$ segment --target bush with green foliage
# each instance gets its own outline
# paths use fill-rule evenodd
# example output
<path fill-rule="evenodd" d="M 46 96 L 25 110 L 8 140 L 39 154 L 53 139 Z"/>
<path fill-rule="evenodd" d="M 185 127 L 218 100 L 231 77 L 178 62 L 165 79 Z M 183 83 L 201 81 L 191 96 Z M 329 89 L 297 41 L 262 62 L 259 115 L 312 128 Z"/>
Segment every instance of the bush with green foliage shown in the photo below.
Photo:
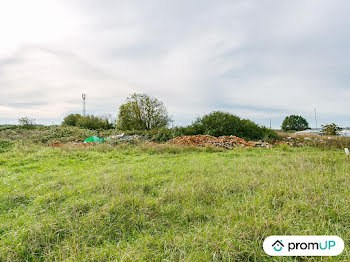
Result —
<path fill-rule="evenodd" d="M 62 126 L 77 126 L 78 120 L 83 117 L 79 114 L 70 114 L 68 115 L 67 115 L 64 119 L 62 123 Z"/>
<path fill-rule="evenodd" d="M 291 116 L 287 116 L 284 120 L 281 127 L 283 131 L 300 131 L 304 130 L 309 129 L 309 125 L 306 119 L 299 115 L 289 115 Z"/>
<path fill-rule="evenodd" d="M 322 125 L 322 133 L 326 135 L 337 135 L 337 132 L 341 130 L 341 128 L 334 123 L 330 124 Z"/>
<path fill-rule="evenodd" d="M 198 128 L 199 133 L 202 133 L 214 136 L 232 135 L 241 136 L 241 131 L 243 124 L 240 118 L 232 114 L 218 111 L 216 111 L 203 116 L 195 121 L 193 126 Z"/>
<path fill-rule="evenodd" d="M 161 128 L 149 130 L 141 130 L 137 131 L 133 130 L 125 131 L 126 135 L 134 135 L 132 134 L 140 135 L 151 141 L 160 142 L 164 142 L 176 137 L 190 135 L 207 134 L 205 135 L 219 136 L 234 135 L 249 140 L 259 140 L 257 139 L 271 140 L 278 139 L 279 137 L 276 132 L 265 127 L 261 127 L 249 120 L 242 119 L 232 114 L 220 112 L 213 112 L 198 119 L 190 125 L 185 127 Z"/>
<path fill-rule="evenodd" d="M 76 126 L 84 128 L 93 130 L 104 129 L 112 129 L 113 125 L 110 120 L 106 117 L 100 117 L 92 115 L 82 116 L 79 114 L 70 114 L 64 118 L 63 123 L 62 121 L 62 126 Z"/>
<path fill-rule="evenodd" d="M 107 118 L 94 116 L 93 115 L 89 115 L 84 117 L 79 118 L 77 122 L 77 126 L 89 129 L 97 130 L 98 129 L 112 129 L 113 127 L 113 125 Z"/>
<path fill-rule="evenodd" d="M 205 134 L 215 136 L 227 136 L 232 135 L 240 137 L 246 139 L 250 140 L 265 139 L 277 139 L 278 135 L 272 130 L 265 127 L 261 127 L 251 121 L 246 119 L 242 119 L 235 115 L 225 112 L 215 111 L 197 119 L 193 124 L 182 130 L 190 134 Z"/>

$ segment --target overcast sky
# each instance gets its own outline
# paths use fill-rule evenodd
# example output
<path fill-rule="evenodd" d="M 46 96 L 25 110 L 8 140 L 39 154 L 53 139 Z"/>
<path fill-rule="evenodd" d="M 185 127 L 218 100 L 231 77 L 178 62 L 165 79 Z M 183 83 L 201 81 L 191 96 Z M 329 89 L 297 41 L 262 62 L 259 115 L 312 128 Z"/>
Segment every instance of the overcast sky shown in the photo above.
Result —
<path fill-rule="evenodd" d="M 285 115 L 300 114 L 307 118 L 311 126 L 315 127 L 314 108 L 317 108 L 319 124 L 334 122 L 342 126 L 350 126 L 350 1 L 326 0 L 305 1 L 221 0 L 150 0 L 128 1 L 108 0 L 0 0 L 0 123 L 16 123 L 19 117 L 28 116 L 43 124 L 60 123 L 67 113 L 81 113 L 81 92 L 87 92 L 87 112 L 94 114 L 110 113 L 116 116 L 120 105 L 128 95 L 134 92 L 146 93 L 161 99 L 165 104 L 176 125 L 190 124 L 196 117 L 214 110 L 223 110 L 268 126 L 271 117 L 273 128 L 279 128 Z"/>

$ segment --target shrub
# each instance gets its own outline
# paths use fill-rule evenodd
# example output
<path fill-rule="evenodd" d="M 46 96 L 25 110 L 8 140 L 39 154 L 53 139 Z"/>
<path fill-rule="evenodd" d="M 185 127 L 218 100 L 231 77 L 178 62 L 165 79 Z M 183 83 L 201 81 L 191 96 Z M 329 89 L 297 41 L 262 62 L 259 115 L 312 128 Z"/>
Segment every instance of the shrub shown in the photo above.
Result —
<path fill-rule="evenodd" d="M 79 115 L 81 114 L 70 114 L 64 118 L 63 123 L 62 121 L 62 126 L 77 126 L 83 128 L 94 130 L 103 129 L 112 129 L 113 125 L 110 120 L 106 117 L 100 117 L 92 115 L 84 116 Z"/>
<path fill-rule="evenodd" d="M 322 133 L 326 135 L 337 135 L 337 131 L 341 130 L 341 128 L 334 123 L 330 124 L 322 125 Z"/>
<path fill-rule="evenodd" d="M 89 129 L 97 130 L 98 129 L 109 129 L 113 128 L 113 124 L 109 122 L 110 121 L 106 118 L 90 115 L 87 116 L 79 118 L 77 122 L 77 126 Z"/>
<path fill-rule="evenodd" d="M 205 134 L 215 136 L 225 136 L 232 135 L 240 137 L 249 140 L 253 140 L 267 138 L 277 138 L 278 136 L 274 131 L 265 127 L 261 127 L 249 120 L 245 119 L 241 119 L 237 116 L 232 114 L 218 111 L 215 111 L 197 119 L 193 124 L 182 130 L 192 134 Z"/>
<path fill-rule="evenodd" d="M 62 126 L 77 126 L 78 120 L 83 117 L 79 114 L 70 114 L 68 115 L 67 115 L 64 119 L 62 123 Z"/>
<path fill-rule="evenodd" d="M 146 134 L 146 138 L 152 141 L 163 142 L 165 142 L 173 138 L 174 138 L 174 134 L 172 129 L 164 128 L 159 128 L 161 129 L 152 130 L 147 133 L 149 134 Z"/>
<path fill-rule="evenodd" d="M 187 135 L 191 135 L 204 134 L 205 132 L 205 131 L 202 126 L 197 123 L 194 123 L 191 125 L 183 127 L 181 125 L 180 127 L 176 127 L 172 128 L 174 136 L 175 137 Z"/>
<path fill-rule="evenodd" d="M 263 127 L 260 128 L 262 129 L 264 136 L 264 140 L 274 140 L 281 139 L 281 137 L 273 130 L 263 126 Z"/>
<path fill-rule="evenodd" d="M 188 135 L 207 134 L 207 135 L 218 136 L 234 135 L 249 140 L 255 140 L 262 139 L 267 140 L 278 139 L 279 137 L 276 132 L 265 127 L 261 127 L 257 125 L 252 121 L 243 119 L 243 120 L 236 116 L 228 113 L 218 112 L 214 112 L 197 119 L 195 122 L 188 126 L 183 127 L 163 128 L 140 131 L 126 131 L 126 135 L 134 135 L 134 134 L 143 136 L 148 140 L 158 142 L 164 142 L 176 137 Z"/>

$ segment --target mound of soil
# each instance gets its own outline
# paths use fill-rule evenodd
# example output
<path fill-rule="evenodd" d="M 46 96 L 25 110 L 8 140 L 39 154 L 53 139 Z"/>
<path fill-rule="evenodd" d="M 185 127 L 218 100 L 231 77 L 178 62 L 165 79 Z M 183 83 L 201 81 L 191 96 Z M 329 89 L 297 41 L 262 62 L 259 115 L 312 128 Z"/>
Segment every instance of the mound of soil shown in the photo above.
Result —
<path fill-rule="evenodd" d="M 183 136 L 172 139 L 166 143 L 173 144 L 183 145 L 200 146 L 202 147 L 207 146 L 213 146 L 222 148 L 231 149 L 237 147 L 273 147 L 269 143 L 263 142 L 259 142 L 247 141 L 241 138 L 234 136 L 225 136 L 217 137 L 206 135 L 195 135 L 191 136 Z"/>

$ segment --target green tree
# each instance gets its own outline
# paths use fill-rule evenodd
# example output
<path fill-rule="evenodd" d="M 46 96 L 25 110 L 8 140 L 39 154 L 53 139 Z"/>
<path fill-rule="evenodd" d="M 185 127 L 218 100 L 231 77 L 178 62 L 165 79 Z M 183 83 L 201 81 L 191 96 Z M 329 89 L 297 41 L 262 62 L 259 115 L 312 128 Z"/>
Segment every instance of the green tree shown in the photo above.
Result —
<path fill-rule="evenodd" d="M 291 116 L 287 116 L 284 120 L 281 127 L 283 131 L 300 131 L 304 130 L 309 129 L 309 125 L 306 119 L 299 115 L 289 115 Z"/>
<path fill-rule="evenodd" d="M 64 119 L 62 123 L 63 126 L 77 126 L 78 120 L 83 117 L 79 114 L 70 114 L 68 115 L 64 118 Z"/>
<path fill-rule="evenodd" d="M 337 135 L 337 131 L 341 130 L 341 128 L 334 123 L 330 124 L 322 125 L 322 133 L 326 135 Z"/>
<path fill-rule="evenodd" d="M 117 126 L 118 129 L 123 130 L 148 130 L 160 128 L 167 127 L 171 121 L 163 102 L 146 94 L 137 94 L 135 93 L 128 97 L 125 103 L 120 106 L 119 111 Z"/>
<path fill-rule="evenodd" d="M 26 129 L 34 129 L 35 127 L 35 119 L 27 117 L 21 117 L 23 118 L 19 118 L 18 121 L 21 127 L 25 128 Z"/>

